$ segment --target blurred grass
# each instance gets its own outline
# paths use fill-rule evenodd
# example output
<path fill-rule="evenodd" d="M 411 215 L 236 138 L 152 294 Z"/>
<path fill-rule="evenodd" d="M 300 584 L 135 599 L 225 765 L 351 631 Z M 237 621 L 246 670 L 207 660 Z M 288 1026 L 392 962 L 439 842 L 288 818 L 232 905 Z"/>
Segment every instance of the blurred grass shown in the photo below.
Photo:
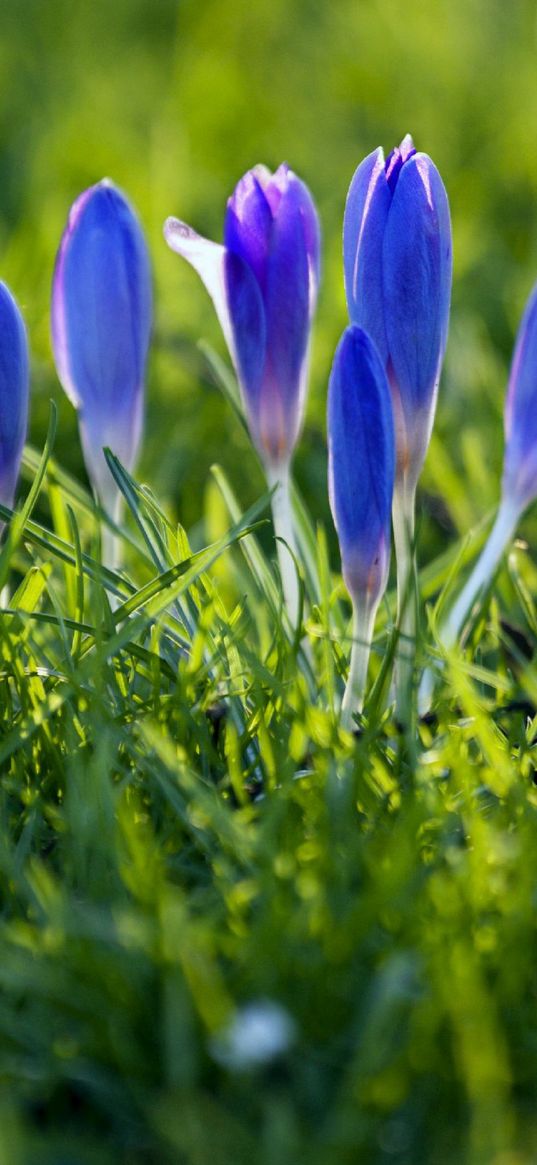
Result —
<path fill-rule="evenodd" d="M 435 725 L 421 725 L 413 768 L 393 724 L 377 716 L 357 741 L 337 733 L 332 708 L 347 650 L 338 584 L 332 589 L 319 539 L 322 585 L 309 619 L 318 685 L 301 673 L 271 604 L 266 564 L 246 539 L 202 574 L 207 558 L 174 573 L 172 611 L 162 579 L 144 591 L 154 569 L 147 551 L 125 548 L 129 582 L 115 581 L 136 622 L 111 613 L 101 590 L 90 499 L 50 464 L 37 512 L 57 538 L 28 523 L 13 562 L 23 583 L 14 603 L 23 612 L 0 621 L 1 760 L 0 827 L 0 1165 L 242 1165 L 460 1165 L 532 1165 L 536 1158 L 536 929 L 535 664 L 523 654 L 535 645 L 537 569 L 521 545 L 512 552 L 489 607 L 472 632 L 469 657 L 451 659 Z M 154 259 L 157 315 L 148 386 L 147 436 L 139 473 L 163 503 L 171 524 L 135 489 L 162 573 L 189 555 L 183 523 L 195 547 L 227 539 L 230 522 L 221 480 L 208 472 L 219 461 L 244 510 L 260 498 L 265 486 L 246 436 L 218 389 L 197 341 L 207 339 L 227 359 L 211 306 L 193 273 L 163 244 L 162 221 L 172 212 L 220 238 L 225 201 L 240 174 L 259 159 L 275 167 L 284 157 L 311 186 L 323 219 L 324 261 L 306 426 L 296 459 L 296 479 L 313 517 L 326 525 L 333 564 L 338 565 L 326 498 L 325 394 L 332 354 L 345 321 L 339 237 L 347 185 L 360 158 L 381 142 L 387 150 L 409 130 L 441 168 L 452 206 L 455 253 L 453 320 L 436 426 L 421 491 L 420 560 L 426 564 L 490 511 L 498 495 L 505 379 L 518 318 L 537 273 L 536 5 L 528 0 L 406 0 L 235 0 L 80 0 L 5 0 L 0 16 L 0 272 L 23 304 L 33 350 L 32 442 L 43 448 L 52 396 L 60 411 L 54 457 L 83 480 L 75 419 L 55 380 L 48 335 L 49 290 L 55 254 L 69 205 L 81 189 L 108 173 L 129 194 L 141 214 Z M 296 1047 L 258 1071 L 226 1072 L 211 1057 L 211 1039 L 236 1006 L 263 997 L 278 1000 L 296 1020 Z M 499 618 L 507 609 L 527 639 L 514 641 Z M 537 535 L 537 514 L 529 512 L 522 527 L 531 547 Z M 73 530 L 72 506 L 86 559 L 78 559 Z M 28 453 L 23 493 L 38 464 Z M 449 561 L 431 571 L 441 586 Z"/>

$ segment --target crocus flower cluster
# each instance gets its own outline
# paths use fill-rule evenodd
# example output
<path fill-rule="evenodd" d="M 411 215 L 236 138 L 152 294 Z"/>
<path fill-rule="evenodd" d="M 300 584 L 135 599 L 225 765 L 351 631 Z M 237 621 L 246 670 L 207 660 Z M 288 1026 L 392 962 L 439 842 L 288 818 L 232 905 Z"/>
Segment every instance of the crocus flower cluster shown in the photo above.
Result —
<path fill-rule="evenodd" d="M 406 595 L 414 573 L 413 544 L 415 490 L 430 438 L 447 335 L 452 272 L 451 229 L 446 191 L 435 165 L 407 136 L 386 160 L 380 147 L 363 160 L 354 174 L 346 202 L 343 237 L 345 287 L 350 321 L 335 353 L 328 391 L 329 497 L 340 545 L 343 576 L 353 604 L 353 646 L 341 717 L 348 728 L 363 702 L 375 615 L 388 579 L 392 515 L 398 572 L 398 624 L 403 640 L 415 635 L 414 610 Z M 223 244 L 204 239 L 182 221 L 170 217 L 164 226 L 167 242 L 198 271 L 213 301 L 236 372 L 251 437 L 263 465 L 270 488 L 284 594 L 293 630 L 299 619 L 296 549 L 290 499 L 290 465 L 303 420 L 311 328 L 318 294 L 320 238 L 317 213 L 307 186 L 284 164 L 273 173 L 259 165 L 241 177 L 226 207 Z M 142 434 L 145 371 L 152 321 L 151 267 L 146 243 L 134 209 L 114 184 L 105 179 L 82 193 L 73 204 L 58 252 L 52 291 L 52 339 L 59 379 L 78 412 L 83 453 L 96 497 L 112 519 L 119 520 L 119 493 L 102 451 L 108 444 L 129 470 L 135 465 Z M 476 597 L 483 591 L 524 509 L 537 495 L 537 286 L 527 305 L 515 349 L 505 408 L 505 455 L 501 503 L 489 543 L 442 630 L 445 645 L 454 642 Z M 26 429 L 28 404 L 28 347 L 22 317 L 8 289 L 0 283 L 0 502 L 12 506 Z M 407 690 L 412 677 L 413 655 L 400 655 L 399 671 Z M 103 541 L 103 558 L 118 565 L 113 546 Z M 422 702 L 431 696 L 431 673 L 422 683 Z"/>
<path fill-rule="evenodd" d="M 341 474 L 341 495 L 349 491 L 347 463 L 352 466 L 361 498 L 371 498 L 363 529 L 375 530 L 374 511 L 389 493 L 389 509 L 393 505 L 398 574 L 398 622 L 403 641 L 398 667 L 399 677 L 398 710 L 403 719 L 412 681 L 415 628 L 415 597 L 411 594 L 413 575 L 414 502 L 416 485 L 430 438 L 441 366 L 446 344 L 451 283 L 451 234 L 447 195 L 437 170 L 428 155 L 417 152 L 409 135 L 386 159 L 380 147 L 360 164 L 350 185 L 345 211 L 343 241 L 345 284 L 350 319 L 369 339 L 380 359 L 391 397 L 391 407 L 380 412 L 373 423 L 364 410 L 364 401 L 374 399 L 368 380 L 348 369 L 346 393 L 363 413 L 366 436 L 360 448 L 354 426 L 345 427 L 337 443 L 345 446 L 346 457 L 333 458 L 331 474 L 336 482 Z M 354 651 L 371 637 L 372 624 L 356 620 L 356 611 L 366 603 L 369 585 L 367 572 L 363 575 L 360 596 L 348 583 L 355 611 Z M 389 558 L 389 539 L 380 556 L 374 539 L 369 544 L 369 565 Z M 395 432 L 396 453 L 395 482 L 392 461 L 385 455 Z M 340 534 L 343 568 L 351 553 L 348 536 L 344 545 Z M 355 552 L 363 557 L 362 536 L 356 527 Z M 356 693 L 357 687 L 351 664 L 351 682 Z M 352 699 L 347 688 L 345 708 Z M 378 366 L 373 379 L 380 385 Z M 332 415 L 329 406 L 329 442 Z M 359 678 L 363 689 L 365 673 Z M 363 690 L 356 702 L 360 707 Z"/>

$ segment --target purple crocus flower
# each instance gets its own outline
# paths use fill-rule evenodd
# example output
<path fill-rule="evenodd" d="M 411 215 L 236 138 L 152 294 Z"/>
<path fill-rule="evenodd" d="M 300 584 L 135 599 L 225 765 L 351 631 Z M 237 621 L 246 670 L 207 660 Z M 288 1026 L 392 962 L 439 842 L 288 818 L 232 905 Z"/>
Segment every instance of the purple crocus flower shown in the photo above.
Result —
<path fill-rule="evenodd" d="M 152 296 L 150 263 L 146 242 L 136 215 L 122 192 L 106 178 L 82 193 L 72 206 L 56 260 L 52 296 L 52 339 L 58 374 L 65 391 L 78 411 L 82 444 L 88 475 L 101 502 L 111 513 L 117 509 L 117 489 L 101 451 L 108 445 L 128 469 L 133 468 L 139 447 L 143 423 L 144 379 L 152 319 Z"/>
<path fill-rule="evenodd" d="M 349 326 L 345 332 L 336 352 L 330 380 L 328 402 L 329 490 L 332 511 L 340 545 L 343 576 L 353 602 L 354 628 L 350 675 L 343 703 L 343 722 L 348 728 L 354 705 L 361 708 L 375 614 L 387 582 L 390 554 L 390 529 L 395 470 L 395 440 L 390 392 L 385 371 L 375 346 L 366 332 L 357 326 Z"/>
<path fill-rule="evenodd" d="M 171 248 L 187 259 L 199 273 L 215 306 L 237 373 L 251 435 L 266 468 L 278 470 L 289 463 L 300 429 L 305 397 L 309 337 L 319 281 L 319 225 L 311 195 L 301 180 L 283 163 L 273 175 L 261 165 L 243 175 L 228 203 L 224 228 L 224 246 L 204 239 L 179 220 L 170 217 L 165 224 L 165 237 Z"/>
<path fill-rule="evenodd" d="M 397 479 L 414 491 L 426 452 L 432 427 L 439 377 L 447 339 L 452 269 L 452 253 L 449 209 L 445 189 L 436 167 L 426 154 L 417 152 L 409 134 L 386 160 L 380 147 L 362 161 L 351 182 L 346 205 L 343 237 L 346 293 L 350 320 L 364 328 L 374 340 L 388 373 L 393 402 L 397 450 Z"/>
<path fill-rule="evenodd" d="M 27 427 L 29 390 L 29 360 L 27 334 L 21 314 L 16 302 L 6 285 L 0 281 L 0 502 L 12 509 Z"/>

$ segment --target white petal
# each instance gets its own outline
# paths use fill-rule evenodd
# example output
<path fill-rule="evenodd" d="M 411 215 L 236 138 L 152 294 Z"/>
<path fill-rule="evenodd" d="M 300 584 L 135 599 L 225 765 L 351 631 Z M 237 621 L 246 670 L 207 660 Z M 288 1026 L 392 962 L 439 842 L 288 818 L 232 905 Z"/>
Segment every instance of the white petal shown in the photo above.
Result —
<path fill-rule="evenodd" d="M 164 227 L 164 236 L 170 248 L 186 259 L 199 274 L 212 300 L 231 355 L 235 363 L 235 358 L 231 322 L 227 301 L 224 272 L 225 247 L 199 235 L 190 226 L 175 218 L 171 217 L 166 220 Z"/>

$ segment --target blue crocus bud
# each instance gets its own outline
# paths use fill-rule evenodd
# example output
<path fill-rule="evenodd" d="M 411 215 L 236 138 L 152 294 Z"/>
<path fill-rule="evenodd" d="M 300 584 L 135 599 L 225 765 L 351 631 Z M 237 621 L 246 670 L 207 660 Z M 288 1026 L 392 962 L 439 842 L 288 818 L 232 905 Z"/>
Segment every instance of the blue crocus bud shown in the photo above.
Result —
<path fill-rule="evenodd" d="M 331 507 L 340 545 L 343 577 L 352 599 L 354 614 L 353 642 L 349 679 L 343 703 L 343 723 L 349 727 L 353 708 L 361 709 L 375 614 L 387 582 L 390 553 L 390 529 L 395 470 L 395 438 L 389 386 L 384 368 L 373 342 L 361 328 L 351 325 L 345 332 L 336 352 L 330 380 L 328 402 L 329 491 Z"/>
<path fill-rule="evenodd" d="M 351 321 L 365 328 L 374 340 L 387 371 L 392 398 L 396 440 L 396 476 L 393 512 L 397 570 L 398 610 L 397 622 L 401 638 L 397 668 L 397 709 L 400 722 L 409 723 L 413 680 L 413 660 L 417 613 L 417 597 L 414 558 L 415 491 L 431 434 L 441 367 L 447 338 L 452 271 L 451 227 L 446 191 L 436 167 L 426 154 L 416 152 L 410 135 L 386 159 L 380 147 L 365 159 L 358 168 L 351 183 L 346 204 L 343 241 L 346 294 Z"/>
<path fill-rule="evenodd" d="M 223 246 L 200 237 L 190 227 L 171 217 L 165 223 L 165 237 L 171 248 L 188 260 L 201 276 L 214 303 L 236 369 L 252 439 L 266 468 L 277 469 L 289 463 L 300 429 L 304 407 L 309 339 L 319 280 L 319 230 L 317 214 L 309 190 L 284 163 L 273 175 L 261 165 L 248 172 L 239 182 L 227 206 Z"/>
<path fill-rule="evenodd" d="M 373 338 L 386 368 L 392 393 L 397 447 L 397 477 L 408 491 L 414 491 L 428 446 L 433 420 L 440 372 L 447 338 L 452 270 L 452 253 L 449 208 L 445 189 L 436 167 L 426 154 L 416 152 L 410 135 L 385 159 L 381 147 L 368 156 L 359 166 L 349 188 L 344 221 L 344 259 L 346 294 L 351 321 L 363 327 Z"/>
<path fill-rule="evenodd" d="M 15 300 L 5 284 L 0 281 L 0 502 L 12 508 L 27 428 L 29 389 L 29 360 L 27 334 L 21 314 Z"/>
<path fill-rule="evenodd" d="M 513 357 L 504 411 L 505 445 L 503 480 L 503 497 L 510 500 L 517 511 L 522 512 L 537 495 L 537 284 L 531 293 L 520 325 Z"/>
<path fill-rule="evenodd" d="M 144 380 L 152 318 L 152 295 L 150 262 L 146 242 L 136 215 L 123 194 L 107 178 L 82 193 L 72 206 L 57 257 L 52 291 L 52 339 L 58 374 L 64 389 L 78 411 L 82 444 L 88 475 L 101 502 L 112 514 L 117 512 L 117 489 L 101 450 L 108 445 L 129 470 L 134 466 L 141 439 L 144 399 Z"/>

